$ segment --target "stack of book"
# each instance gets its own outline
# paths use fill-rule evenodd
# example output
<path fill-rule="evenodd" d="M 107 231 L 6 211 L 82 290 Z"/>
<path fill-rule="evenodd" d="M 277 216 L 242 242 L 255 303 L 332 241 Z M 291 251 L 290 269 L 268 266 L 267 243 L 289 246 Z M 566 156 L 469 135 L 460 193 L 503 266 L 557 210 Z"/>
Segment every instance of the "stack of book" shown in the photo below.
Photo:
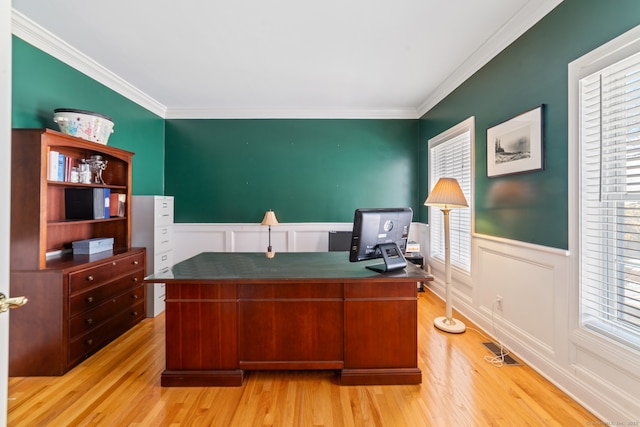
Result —
<path fill-rule="evenodd" d="M 65 215 L 67 220 L 77 220 L 100 219 L 109 218 L 111 210 L 110 207 L 110 189 L 106 188 L 65 188 Z"/>
<path fill-rule="evenodd" d="M 109 205 L 110 211 L 110 217 L 125 217 L 125 210 L 126 194 L 120 193 L 116 193 L 112 192 L 110 195 L 110 201 Z"/>
<path fill-rule="evenodd" d="M 49 155 L 49 160 L 48 181 L 54 181 L 67 182 L 71 181 L 71 173 L 72 167 L 77 166 L 77 161 L 73 158 L 64 154 L 54 150 L 50 150 Z"/>

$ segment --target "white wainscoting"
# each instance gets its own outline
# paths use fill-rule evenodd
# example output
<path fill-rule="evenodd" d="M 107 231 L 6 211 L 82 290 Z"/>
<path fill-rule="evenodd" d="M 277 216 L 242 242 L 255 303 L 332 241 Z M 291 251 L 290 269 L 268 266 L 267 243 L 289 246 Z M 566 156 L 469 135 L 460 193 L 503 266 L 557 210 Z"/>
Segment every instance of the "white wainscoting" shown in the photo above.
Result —
<path fill-rule="evenodd" d="M 176 263 L 203 252 L 266 252 L 269 239 L 267 226 L 243 223 L 239 224 L 229 223 L 186 224 L 174 223 L 175 257 Z M 282 223 L 271 228 L 271 244 L 274 252 L 328 252 L 328 237 L 330 231 L 352 231 L 352 223 Z M 413 225 L 410 239 L 419 241 L 413 237 Z"/>
<path fill-rule="evenodd" d="M 640 386 L 640 375 L 637 369 L 640 364 L 640 353 L 627 349 L 616 349 L 583 330 L 576 330 L 575 312 L 576 284 L 572 282 L 570 273 L 571 257 L 568 251 L 476 234 L 472 239 L 472 271 L 470 276 L 454 270 L 453 279 L 454 308 L 489 335 L 503 343 L 516 357 L 536 370 L 604 421 L 626 423 L 640 420 L 640 404 L 637 397 Z M 434 282 L 427 282 L 430 289 L 440 296 L 444 295 L 443 264 L 429 258 L 425 252 L 435 278 Z M 503 311 L 497 310 L 494 304 L 497 294 L 503 298 Z M 474 331 L 467 331 L 478 336 L 478 346 L 486 339 Z M 496 368 L 499 376 L 499 369 L 515 369 L 512 367 Z"/>
<path fill-rule="evenodd" d="M 250 224 L 217 223 L 213 224 L 174 224 L 176 263 L 203 252 L 266 252 L 268 244 L 268 227 L 258 224 Z M 352 223 L 283 223 L 271 228 L 271 244 L 274 252 L 328 252 L 328 235 L 330 231 L 352 231 Z"/>

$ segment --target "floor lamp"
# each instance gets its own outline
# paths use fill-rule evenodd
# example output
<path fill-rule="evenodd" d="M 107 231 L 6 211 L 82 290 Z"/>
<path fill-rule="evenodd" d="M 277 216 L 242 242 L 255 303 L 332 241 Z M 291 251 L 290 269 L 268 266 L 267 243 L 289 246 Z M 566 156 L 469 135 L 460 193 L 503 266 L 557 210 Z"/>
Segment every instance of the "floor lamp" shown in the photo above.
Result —
<path fill-rule="evenodd" d="M 274 212 L 272 210 L 268 210 L 265 215 L 260 225 L 268 225 L 268 232 L 269 240 L 268 247 L 266 255 L 269 258 L 273 258 L 275 254 L 272 250 L 271 239 L 271 225 L 277 225 L 278 223 L 277 219 Z"/>
<path fill-rule="evenodd" d="M 449 213 L 452 208 L 467 208 L 468 204 L 460 187 L 457 180 L 453 178 L 440 178 L 424 203 L 425 206 L 433 206 L 440 207 L 443 214 L 444 222 L 445 267 L 445 293 L 446 315 L 443 317 L 437 317 L 434 321 L 434 326 L 441 330 L 451 333 L 460 333 L 464 332 L 466 328 L 463 322 L 453 318 L 452 309 L 451 271 Z"/>

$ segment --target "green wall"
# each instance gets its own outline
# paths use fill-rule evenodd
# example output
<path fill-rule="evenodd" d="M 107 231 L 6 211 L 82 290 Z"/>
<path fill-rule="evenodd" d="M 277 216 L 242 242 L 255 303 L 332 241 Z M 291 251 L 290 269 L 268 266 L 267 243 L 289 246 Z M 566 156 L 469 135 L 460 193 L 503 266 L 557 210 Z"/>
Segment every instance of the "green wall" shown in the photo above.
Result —
<path fill-rule="evenodd" d="M 115 131 L 108 143 L 134 152 L 134 194 L 161 194 L 176 195 L 176 222 L 259 222 L 266 209 L 274 209 L 282 222 L 351 222 L 356 207 L 413 206 L 415 219 L 427 223 L 427 208 L 421 205 L 428 191 L 427 140 L 472 115 L 476 117 L 475 175 L 475 232 L 564 249 L 568 248 L 568 215 L 567 64 L 640 23 L 640 0 L 564 0 L 557 8 L 418 120 L 165 120 L 16 37 L 13 38 L 13 127 L 53 127 L 53 109 L 60 107 L 92 110 L 114 117 Z M 486 178 L 486 129 L 490 126 L 544 103 L 545 170 L 500 178 Z"/>
<path fill-rule="evenodd" d="M 164 194 L 164 120 L 142 107 L 69 66 L 14 36 L 12 47 L 13 51 L 12 64 L 12 128 L 46 128 L 59 129 L 52 119 L 54 108 L 74 108 L 98 112 L 112 117 L 115 124 L 113 133 L 107 144 L 134 152 L 133 165 L 133 194 Z"/>
<path fill-rule="evenodd" d="M 426 194 L 428 178 L 427 144 L 429 139 L 472 115 L 476 117 L 475 152 L 475 232 L 563 249 L 568 247 L 568 64 L 588 52 L 640 24 L 640 0 L 566 0 L 553 11 L 421 118 L 420 125 L 420 192 Z M 540 105 L 545 104 L 544 131 L 546 169 L 542 171 L 496 178 L 486 177 L 486 129 L 515 115 Z M 420 216 L 426 223 L 427 215 L 426 208 L 420 207 Z"/>
<path fill-rule="evenodd" d="M 258 223 L 267 209 L 274 209 L 280 222 L 349 222 L 353 220 L 353 211 L 359 207 L 416 207 L 418 198 L 417 188 L 418 162 L 417 154 L 418 120 L 396 120 L 266 119 L 244 120 L 166 120 L 166 194 L 176 196 L 175 222 Z"/>

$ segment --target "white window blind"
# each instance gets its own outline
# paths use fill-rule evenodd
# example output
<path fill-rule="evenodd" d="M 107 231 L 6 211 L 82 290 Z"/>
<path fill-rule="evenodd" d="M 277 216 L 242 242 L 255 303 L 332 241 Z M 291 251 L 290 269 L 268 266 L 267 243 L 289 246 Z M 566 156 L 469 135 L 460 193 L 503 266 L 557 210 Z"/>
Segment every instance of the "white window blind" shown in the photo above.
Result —
<path fill-rule="evenodd" d="M 471 190 L 472 186 L 471 179 L 471 129 L 465 126 L 462 133 L 454 132 L 452 136 L 434 142 L 430 141 L 429 155 L 430 171 L 430 191 L 434 187 L 439 178 L 446 177 L 457 179 L 470 207 L 466 209 L 452 209 L 450 213 L 450 247 L 451 265 L 469 273 L 471 269 L 471 217 L 472 207 Z M 444 232 L 443 215 L 440 209 L 430 206 L 429 211 L 430 241 L 430 256 L 444 262 Z"/>
<path fill-rule="evenodd" d="M 580 80 L 580 233 L 581 245 L 580 262 L 581 322 L 583 326 L 599 332 L 627 345 L 640 348 L 640 52 Z"/>

